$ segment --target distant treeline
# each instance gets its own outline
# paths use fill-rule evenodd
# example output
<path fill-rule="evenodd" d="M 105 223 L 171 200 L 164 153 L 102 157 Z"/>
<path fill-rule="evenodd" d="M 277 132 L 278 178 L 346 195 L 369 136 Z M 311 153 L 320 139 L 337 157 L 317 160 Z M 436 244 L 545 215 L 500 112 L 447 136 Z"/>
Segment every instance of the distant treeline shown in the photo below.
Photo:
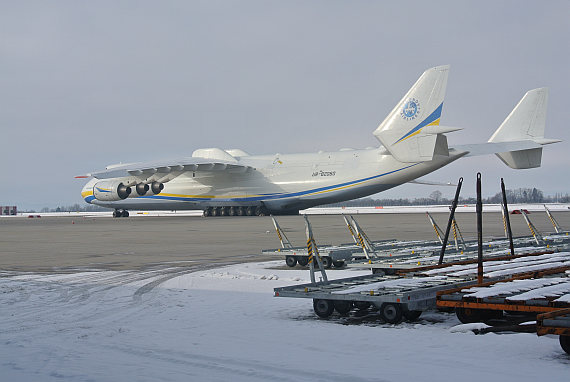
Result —
<path fill-rule="evenodd" d="M 437 189 L 427 197 L 410 199 L 406 198 L 390 199 L 382 199 L 364 198 L 325 205 L 321 207 L 362 207 L 385 206 L 403 206 L 426 205 L 442 205 L 451 204 L 452 200 L 442 197 L 442 193 Z M 553 196 L 544 196 L 543 192 L 536 188 L 520 188 L 513 190 L 506 190 L 508 203 L 570 203 L 570 194 L 557 194 Z M 85 212 L 108 211 L 109 209 L 89 204 L 85 204 L 81 205 L 77 203 L 71 206 L 60 206 L 56 208 L 51 208 L 45 207 L 39 212 Z M 490 204 L 499 204 L 502 200 L 502 196 L 500 192 L 493 196 L 483 199 L 483 203 Z M 460 197 L 459 204 L 474 204 L 477 200 L 473 197 L 464 198 Z M 25 211 L 28 212 L 37 212 L 35 211 Z"/>
<path fill-rule="evenodd" d="M 445 198 L 440 191 L 434 191 L 427 197 L 410 199 L 406 198 L 390 199 L 381 199 L 365 198 L 342 202 L 325 205 L 324 207 L 363 207 L 386 206 L 404 206 L 427 205 L 447 205 L 452 203 L 452 199 Z M 541 190 L 534 188 L 520 188 L 513 190 L 506 190 L 507 198 L 507 203 L 566 203 L 570 202 L 570 194 L 557 194 L 553 196 L 545 196 Z M 490 197 L 482 199 L 484 204 L 499 204 L 502 200 L 502 195 L 500 192 Z M 476 204 L 476 197 L 459 197 L 459 204 Z"/>
<path fill-rule="evenodd" d="M 42 208 L 39 212 L 45 213 L 46 212 L 92 212 L 105 211 L 109 211 L 109 209 L 94 205 L 89 204 L 81 205 L 77 203 L 71 206 L 59 206 L 56 208 L 52 208 L 46 207 Z M 27 211 L 25 212 L 36 212 L 38 211 Z"/>

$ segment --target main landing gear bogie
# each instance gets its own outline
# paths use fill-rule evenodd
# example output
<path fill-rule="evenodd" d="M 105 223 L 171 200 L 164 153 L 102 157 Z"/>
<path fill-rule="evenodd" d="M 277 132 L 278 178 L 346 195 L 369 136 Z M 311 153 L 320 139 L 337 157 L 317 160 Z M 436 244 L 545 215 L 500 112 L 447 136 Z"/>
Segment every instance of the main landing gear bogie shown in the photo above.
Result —
<path fill-rule="evenodd" d="M 230 206 L 228 207 L 209 207 L 204 210 L 203 215 L 204 217 L 213 216 L 265 216 L 270 214 L 265 207 L 261 206 Z"/>

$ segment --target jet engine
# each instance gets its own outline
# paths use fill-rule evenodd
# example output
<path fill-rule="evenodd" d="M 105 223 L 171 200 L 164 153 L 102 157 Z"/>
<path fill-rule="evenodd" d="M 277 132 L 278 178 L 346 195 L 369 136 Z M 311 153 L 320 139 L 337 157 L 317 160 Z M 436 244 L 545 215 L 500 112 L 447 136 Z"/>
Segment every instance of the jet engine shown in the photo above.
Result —
<path fill-rule="evenodd" d="M 126 199 L 131 193 L 131 187 L 125 186 L 122 182 L 118 181 L 104 180 L 96 183 L 93 188 L 93 194 L 97 200 L 104 201 L 116 201 Z"/>
<path fill-rule="evenodd" d="M 153 194 L 159 194 L 164 188 L 164 184 L 156 181 L 155 181 L 151 183 L 150 188 Z"/>
<path fill-rule="evenodd" d="M 139 196 L 144 196 L 149 190 L 149 185 L 144 183 L 138 183 L 135 187 L 136 192 L 138 195 Z"/>

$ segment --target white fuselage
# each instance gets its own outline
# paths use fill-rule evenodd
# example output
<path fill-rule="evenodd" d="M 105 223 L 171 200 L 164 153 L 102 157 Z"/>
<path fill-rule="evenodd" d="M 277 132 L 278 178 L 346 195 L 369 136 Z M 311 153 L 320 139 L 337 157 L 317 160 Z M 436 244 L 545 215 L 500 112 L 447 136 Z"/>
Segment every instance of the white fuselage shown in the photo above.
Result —
<path fill-rule="evenodd" d="M 436 156 L 433 161 L 414 163 L 404 163 L 397 160 L 381 147 L 370 149 L 312 153 L 237 157 L 239 164 L 253 168 L 245 172 L 217 171 L 186 171 L 167 183 L 160 194 L 137 197 L 131 196 L 123 200 L 110 202 L 97 200 L 93 196 L 93 186 L 97 180 L 90 181 L 83 189 L 82 195 L 87 202 L 116 209 L 167 210 L 202 209 L 209 207 L 234 206 L 263 206 L 273 212 L 298 210 L 314 206 L 362 197 L 383 191 L 415 179 L 433 171 L 461 157 L 464 153 L 450 152 L 448 156 Z"/>

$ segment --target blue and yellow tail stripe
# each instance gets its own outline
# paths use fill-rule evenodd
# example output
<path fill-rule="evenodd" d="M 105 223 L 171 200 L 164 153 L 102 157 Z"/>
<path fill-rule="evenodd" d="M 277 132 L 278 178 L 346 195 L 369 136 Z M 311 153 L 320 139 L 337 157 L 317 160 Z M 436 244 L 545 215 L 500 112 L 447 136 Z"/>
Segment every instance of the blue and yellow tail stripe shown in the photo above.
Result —
<path fill-rule="evenodd" d="M 442 102 L 429 116 L 395 142 L 394 144 L 396 144 L 420 133 L 422 128 L 426 126 L 439 125 L 443 104 Z"/>

